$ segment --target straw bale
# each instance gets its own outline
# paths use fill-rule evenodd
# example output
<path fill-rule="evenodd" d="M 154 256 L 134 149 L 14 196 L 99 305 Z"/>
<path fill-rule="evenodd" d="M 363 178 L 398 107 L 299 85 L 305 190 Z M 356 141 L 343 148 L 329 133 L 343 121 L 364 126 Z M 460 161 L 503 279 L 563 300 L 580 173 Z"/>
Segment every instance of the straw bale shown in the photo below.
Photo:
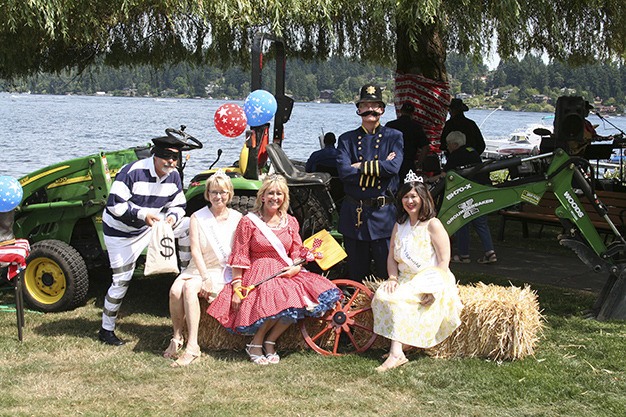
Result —
<path fill-rule="evenodd" d="M 498 361 L 520 359 L 533 354 L 544 325 L 536 292 L 527 285 L 522 288 L 513 286 L 505 287 L 480 282 L 476 285 L 459 286 L 460 295 L 464 306 L 461 316 L 462 323 L 449 338 L 433 348 L 425 349 L 428 355 L 440 358 L 463 357 L 480 357 Z"/>
<path fill-rule="evenodd" d="M 536 293 L 527 286 L 521 288 L 513 286 L 507 287 L 481 283 L 473 285 L 460 285 L 459 289 L 464 308 L 461 314 L 462 324 L 449 338 L 435 347 L 423 350 L 430 356 L 440 358 L 465 357 L 480 357 L 498 361 L 520 359 L 533 354 L 544 325 Z M 199 344 L 204 350 L 243 350 L 250 337 L 228 333 L 214 318 L 202 313 L 199 332 Z M 298 325 L 292 325 L 279 340 L 280 349 L 291 350 L 301 350 L 307 347 Z M 373 328 L 373 316 L 370 310 L 356 316 L 360 325 L 369 328 Z M 371 300 L 361 293 L 354 302 L 353 309 L 368 308 Z M 310 335 L 316 334 L 325 324 L 321 321 L 309 320 L 306 325 Z M 334 343 L 334 332 L 327 332 L 326 339 L 317 341 L 319 346 L 330 349 Z M 352 327 L 356 340 L 363 343 L 370 337 L 371 333 Z M 371 349 L 389 349 L 389 340 L 378 336 Z M 382 281 L 370 277 L 363 283 L 374 292 Z M 208 303 L 201 299 L 201 310 L 205 311 Z"/>
<path fill-rule="evenodd" d="M 244 350 L 246 343 L 250 343 L 251 337 L 233 334 L 227 331 L 217 320 L 205 313 L 208 306 L 207 300 L 201 299 L 201 316 L 198 335 L 198 341 L 201 348 L 207 350 Z M 278 344 L 280 349 L 289 350 L 301 350 L 305 348 L 306 344 L 302 336 L 298 325 L 291 325 L 288 329 L 279 339 Z"/>
<path fill-rule="evenodd" d="M 459 291 L 464 308 L 461 314 L 461 324 L 451 336 L 437 346 L 423 350 L 430 356 L 440 358 L 465 357 L 480 357 L 498 361 L 520 359 L 533 354 L 544 325 L 536 292 L 528 286 L 521 288 L 513 286 L 505 287 L 480 282 L 474 285 L 458 285 Z M 374 291 L 384 282 L 371 277 L 363 283 Z M 389 348 L 389 341 L 379 336 L 372 347 L 385 349 Z"/>

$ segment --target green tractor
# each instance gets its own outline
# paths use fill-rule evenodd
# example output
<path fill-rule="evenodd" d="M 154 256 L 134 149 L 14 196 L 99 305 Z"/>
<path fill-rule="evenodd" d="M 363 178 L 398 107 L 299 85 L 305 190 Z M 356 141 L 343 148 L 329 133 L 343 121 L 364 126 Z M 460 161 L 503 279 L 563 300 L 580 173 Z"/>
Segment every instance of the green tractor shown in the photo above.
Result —
<path fill-rule="evenodd" d="M 13 230 L 16 236 L 29 239 L 32 248 L 24 278 L 25 299 L 33 309 L 50 312 L 72 309 L 84 303 L 89 285 L 89 276 L 109 268 L 103 236 L 102 215 L 113 179 L 123 166 L 139 159 L 150 157 L 150 144 L 142 146 L 92 155 L 58 163 L 41 169 L 20 178 L 24 194 L 21 205 L 15 210 Z M 329 192 L 330 174 L 306 174 L 295 168 L 280 146 L 283 136 L 283 126 L 289 119 L 294 101 L 284 94 L 284 45 L 281 39 L 258 33 L 254 38 L 252 90 L 261 88 L 262 47 L 267 40 L 276 46 L 277 67 L 275 96 L 279 105 L 275 116 L 273 142 L 269 143 L 270 124 L 254 127 L 247 134 L 239 163 L 223 168 L 232 179 L 235 191 L 231 206 L 245 214 L 251 209 L 261 184 L 260 177 L 268 171 L 268 165 L 288 178 L 291 198 L 290 212 L 300 221 L 302 236 L 306 237 L 321 229 L 331 229 L 336 210 Z M 188 216 L 205 205 L 203 194 L 206 180 L 215 170 L 210 169 L 194 176 L 186 192 Z M 188 151 L 202 147 L 202 143 L 186 132 L 184 126 L 179 129 L 166 129 L 166 135 L 173 136 L 186 143 L 182 151 Z M 184 159 L 181 152 L 178 169 L 183 179 Z"/>

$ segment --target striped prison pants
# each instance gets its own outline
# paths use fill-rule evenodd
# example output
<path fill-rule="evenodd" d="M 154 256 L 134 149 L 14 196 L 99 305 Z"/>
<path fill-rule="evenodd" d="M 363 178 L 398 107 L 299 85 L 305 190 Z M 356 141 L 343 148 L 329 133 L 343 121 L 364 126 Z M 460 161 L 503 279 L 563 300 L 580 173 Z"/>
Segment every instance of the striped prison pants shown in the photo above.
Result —
<path fill-rule="evenodd" d="M 144 234 L 135 237 L 127 238 L 104 236 L 112 271 L 112 283 L 105 298 L 102 319 L 102 327 L 106 330 L 114 330 L 117 316 L 122 302 L 126 294 L 136 266 L 136 262 L 142 252 L 149 245 L 152 229 L 148 228 Z M 179 249 L 178 253 L 180 265 L 183 270 L 189 264 L 191 257 L 189 234 L 189 217 L 183 217 L 173 228 L 174 235 L 177 239 Z"/>

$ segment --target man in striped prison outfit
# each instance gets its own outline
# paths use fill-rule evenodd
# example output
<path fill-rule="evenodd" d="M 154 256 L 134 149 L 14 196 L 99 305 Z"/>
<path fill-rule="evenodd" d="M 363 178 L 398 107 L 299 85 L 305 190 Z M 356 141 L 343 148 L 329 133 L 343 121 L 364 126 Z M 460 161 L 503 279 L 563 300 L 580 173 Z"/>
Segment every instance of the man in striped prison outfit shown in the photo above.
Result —
<path fill-rule="evenodd" d="M 359 281 L 371 273 L 370 266 L 373 259 L 377 278 L 387 279 L 387 259 L 392 231 L 396 218 L 396 209 L 393 201 L 399 185 L 398 173 L 403 159 L 403 137 L 401 131 L 380 125 L 380 118 L 386 110 L 380 87 L 368 84 L 361 88 L 360 99 L 356 102 L 357 112 L 363 122 L 359 128 L 340 135 L 338 146 L 339 155 L 337 159 L 339 176 L 343 183 L 346 196 L 341 206 L 338 231 L 344 236 L 344 244 L 348 257 L 347 261 L 351 279 Z"/>
<path fill-rule="evenodd" d="M 184 217 L 186 202 L 179 173 L 176 168 L 183 143 L 173 137 L 167 136 L 153 139 L 152 157 L 136 161 L 123 167 L 119 172 L 111 188 L 106 207 L 102 216 L 105 242 L 112 270 L 112 283 L 105 298 L 99 339 L 106 344 L 118 346 L 125 343 L 114 334 L 117 315 L 133 275 L 137 259 L 148 245 L 151 237 L 151 226 L 159 221 L 165 221 L 172 225 L 175 236 L 178 240 L 180 265 L 185 267 L 191 258 L 189 243 L 189 217 Z"/>

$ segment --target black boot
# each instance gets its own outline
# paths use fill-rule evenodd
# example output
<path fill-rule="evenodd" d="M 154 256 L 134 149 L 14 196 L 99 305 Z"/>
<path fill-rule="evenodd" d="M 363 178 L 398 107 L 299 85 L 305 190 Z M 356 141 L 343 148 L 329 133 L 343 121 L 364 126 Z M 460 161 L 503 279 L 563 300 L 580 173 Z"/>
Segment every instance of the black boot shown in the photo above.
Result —
<path fill-rule="evenodd" d="M 116 346 L 120 346 L 124 344 L 125 342 L 120 339 L 115 335 L 114 331 L 107 330 L 103 328 L 101 328 L 99 332 L 99 340 L 104 343 L 110 345 Z"/>

